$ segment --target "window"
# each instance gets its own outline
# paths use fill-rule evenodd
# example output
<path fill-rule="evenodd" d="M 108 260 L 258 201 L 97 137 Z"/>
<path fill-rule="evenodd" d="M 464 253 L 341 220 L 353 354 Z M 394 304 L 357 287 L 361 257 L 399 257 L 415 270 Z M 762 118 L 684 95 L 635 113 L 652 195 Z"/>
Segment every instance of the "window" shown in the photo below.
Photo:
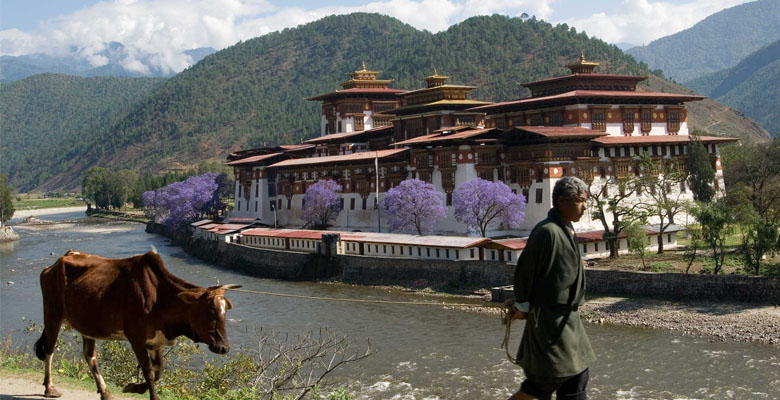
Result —
<path fill-rule="evenodd" d="M 450 257 L 449 250 L 450 249 L 446 249 L 445 252 L 446 258 L 449 258 Z"/>
<path fill-rule="evenodd" d="M 651 110 L 647 109 L 643 109 L 641 112 L 641 131 L 643 135 L 648 135 L 652 128 Z"/>
<path fill-rule="evenodd" d="M 255 201 L 255 210 L 253 211 L 257 212 L 258 210 L 258 201 Z"/>
<path fill-rule="evenodd" d="M 356 117 L 355 120 L 355 131 L 360 131 L 364 130 L 364 122 L 362 117 Z"/>
<path fill-rule="evenodd" d="M 420 256 L 422 256 L 421 253 L 421 248 L 418 247 L 417 250 L 418 248 L 418 256 L 422 257 Z"/>
<path fill-rule="evenodd" d="M 455 259 L 459 259 L 459 250 L 455 250 Z"/>
<path fill-rule="evenodd" d="M 562 126 L 563 124 L 563 116 L 562 112 L 553 112 L 549 114 L 549 125 L 552 126 Z"/>
<path fill-rule="evenodd" d="M 594 110 L 592 114 L 592 130 L 604 132 L 606 131 L 606 118 L 604 110 Z"/>
<path fill-rule="evenodd" d="M 452 192 L 446 192 L 446 206 L 452 206 L 452 201 L 453 195 L 452 197 Z"/>
<path fill-rule="evenodd" d="M 623 111 L 623 132 L 625 136 L 631 136 L 634 130 L 634 113 L 630 111 Z"/>
<path fill-rule="evenodd" d="M 535 200 L 537 204 L 542 204 L 543 190 L 542 188 L 537 188 L 536 191 L 536 198 Z"/>
<path fill-rule="evenodd" d="M 427 257 L 430 257 L 431 253 L 430 255 L 430 248 L 426 248 Z"/>
<path fill-rule="evenodd" d="M 440 258 L 440 249 L 437 248 L 436 251 L 436 258 Z"/>
<path fill-rule="evenodd" d="M 679 111 L 675 110 L 667 110 L 667 130 L 669 134 L 678 134 L 680 127 L 680 116 Z"/>
<path fill-rule="evenodd" d="M 587 243 L 583 244 L 583 254 L 586 253 L 587 253 Z"/>
<path fill-rule="evenodd" d="M 350 201 L 350 209 L 353 210 L 355 209 L 355 198 L 351 198 Z"/>
<path fill-rule="evenodd" d="M 474 249 L 472 249 L 474 248 L 470 249 L 470 258 L 474 258 L 475 254 L 474 253 Z"/>
<path fill-rule="evenodd" d="M 594 245 L 594 251 L 597 252 L 599 251 L 598 246 L 598 242 L 595 242 Z"/>
<path fill-rule="evenodd" d="M 366 210 L 367 204 L 367 197 L 363 197 L 362 200 L 362 209 L 365 210 Z"/>

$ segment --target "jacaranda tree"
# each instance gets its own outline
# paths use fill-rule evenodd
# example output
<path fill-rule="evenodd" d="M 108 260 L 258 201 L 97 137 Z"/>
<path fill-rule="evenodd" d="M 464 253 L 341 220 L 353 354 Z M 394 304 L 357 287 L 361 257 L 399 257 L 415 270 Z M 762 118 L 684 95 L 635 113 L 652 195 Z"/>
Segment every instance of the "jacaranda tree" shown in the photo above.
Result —
<path fill-rule="evenodd" d="M 308 188 L 305 194 L 301 217 L 304 221 L 304 225 L 316 229 L 324 229 L 329 225 L 330 221 L 335 220 L 342 208 L 340 199 L 337 193 L 342 191 L 342 186 L 331 180 L 319 180 Z"/>
<path fill-rule="evenodd" d="M 503 182 L 492 182 L 477 178 L 458 187 L 453 194 L 454 213 L 456 220 L 467 225 L 471 231 L 479 231 L 484 238 L 486 232 L 492 224 L 500 222 L 506 227 L 512 229 L 517 228 L 524 219 L 526 200 L 522 194 L 516 194 Z"/>
<path fill-rule="evenodd" d="M 414 230 L 422 236 L 423 231 L 430 231 L 437 222 L 446 216 L 446 210 L 444 204 L 444 195 L 436 190 L 433 185 L 417 179 L 403 180 L 398 186 L 389 190 L 383 201 L 383 210 L 389 219 L 390 229 L 394 231 Z"/>
<path fill-rule="evenodd" d="M 144 192 L 143 199 L 148 216 L 156 221 L 164 224 L 169 231 L 182 231 L 189 224 L 206 215 L 216 213 L 222 206 L 219 196 L 217 181 L 218 173 L 209 172 L 198 176 L 193 176 L 181 182 L 175 182 L 157 190 Z"/>

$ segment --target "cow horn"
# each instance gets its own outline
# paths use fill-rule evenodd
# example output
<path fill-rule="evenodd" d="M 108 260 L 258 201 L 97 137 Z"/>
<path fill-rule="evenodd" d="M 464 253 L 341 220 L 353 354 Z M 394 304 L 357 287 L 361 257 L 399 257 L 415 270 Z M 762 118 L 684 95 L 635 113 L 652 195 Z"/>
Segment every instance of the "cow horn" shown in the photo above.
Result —
<path fill-rule="evenodd" d="M 222 285 L 221 287 L 226 290 L 237 289 L 241 288 L 242 286 L 243 285 L 235 284 L 229 284 L 227 285 Z"/>
<path fill-rule="evenodd" d="M 221 285 L 211 286 L 207 288 L 207 291 L 210 291 L 220 289 L 228 290 L 241 288 L 242 286 L 243 285 L 233 284 L 229 284 L 225 285 Z"/>

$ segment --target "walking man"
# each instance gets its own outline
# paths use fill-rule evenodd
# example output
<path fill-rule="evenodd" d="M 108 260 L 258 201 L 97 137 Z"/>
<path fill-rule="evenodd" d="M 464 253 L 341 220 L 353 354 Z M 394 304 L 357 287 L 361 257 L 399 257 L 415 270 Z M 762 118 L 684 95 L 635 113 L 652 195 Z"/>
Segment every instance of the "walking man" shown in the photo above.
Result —
<path fill-rule="evenodd" d="M 588 367 L 596 358 L 583 327 L 578 309 L 584 303 L 585 285 L 584 268 L 572 223 L 579 221 L 585 210 L 588 193 L 586 183 L 575 177 L 564 177 L 557 182 L 552 193 L 553 208 L 548 212 L 548 217 L 535 226 L 529 237 L 526 246 L 518 260 L 514 280 L 515 302 L 510 311 L 510 318 L 525 319 L 526 323 L 517 356 L 517 362 L 523 369 L 526 377 L 519 390 L 509 400 L 539 399 L 548 400 L 555 393 L 557 399 L 578 400 L 586 399 L 586 388 L 589 376 Z"/>

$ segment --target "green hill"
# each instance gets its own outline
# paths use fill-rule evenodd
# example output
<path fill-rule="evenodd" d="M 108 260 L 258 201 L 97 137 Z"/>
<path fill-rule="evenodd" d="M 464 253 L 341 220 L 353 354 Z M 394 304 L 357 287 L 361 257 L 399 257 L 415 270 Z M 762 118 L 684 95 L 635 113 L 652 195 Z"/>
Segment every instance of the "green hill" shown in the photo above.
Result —
<path fill-rule="evenodd" d="M 754 119 L 775 135 L 780 134 L 780 116 L 777 111 L 780 107 L 780 85 L 776 84 L 780 81 L 780 39 L 748 56 L 734 67 L 701 77 L 685 83 L 686 86 L 740 110 L 746 115 Z"/>
<path fill-rule="evenodd" d="M 627 53 L 633 55 L 637 60 L 645 62 L 652 68 L 661 68 L 665 75 L 679 82 L 683 82 L 736 65 L 746 56 L 780 38 L 780 0 L 760 0 L 725 9 L 706 18 L 690 28 L 672 35 L 656 40 L 645 46 L 640 46 L 629 49 Z"/>
<path fill-rule="evenodd" d="M 18 190 L 29 190 L 53 178 L 72 166 L 89 164 L 83 162 L 87 151 L 93 144 L 94 133 L 100 126 L 113 122 L 130 111 L 135 104 L 161 85 L 165 79 L 103 77 L 85 78 L 54 74 L 44 74 L 30 77 L 20 81 L 2 85 L 0 89 L 0 155 L 0 172 L 8 173 L 10 180 Z"/>
<path fill-rule="evenodd" d="M 95 165 L 153 171 L 193 165 L 207 159 L 223 161 L 230 151 L 267 144 L 294 143 L 318 135 L 321 104 L 303 99 L 341 88 L 339 84 L 364 61 L 369 69 L 383 70 L 379 79 L 392 79 L 391 87 L 409 89 L 422 88 L 421 78 L 436 70 L 452 77 L 448 83 L 478 86 L 471 98 L 495 101 L 517 99 L 526 93 L 516 84 L 568 73 L 564 65 L 576 59 L 583 50 L 588 59 L 602 61 L 599 72 L 647 75 L 647 67 L 636 62 L 617 48 L 564 25 L 554 26 L 544 21 L 496 16 L 474 17 L 437 34 L 418 30 L 395 19 L 381 15 L 359 13 L 327 17 L 311 23 L 242 42 L 211 55 L 172 78 L 160 83 L 130 108 L 110 113 L 94 113 L 102 119 L 92 118 L 76 132 L 69 128 L 65 134 L 78 135 L 76 148 L 71 150 L 67 140 L 46 147 L 70 149 L 65 159 L 42 155 L 25 164 L 26 177 L 23 184 L 13 181 L 18 188 L 43 190 L 78 187 L 83 170 Z M 44 108 L 29 106 L 29 113 L 8 121 L 14 132 L 25 130 L 23 118 L 33 118 L 48 111 Z M 57 117 L 42 116 L 55 119 L 38 127 L 45 132 L 57 129 Z M 15 165 L 35 150 L 31 149 L 27 155 L 15 155 Z M 7 151 L 19 151 L 10 145 Z M 27 96 L 38 97 L 34 91 Z"/>

